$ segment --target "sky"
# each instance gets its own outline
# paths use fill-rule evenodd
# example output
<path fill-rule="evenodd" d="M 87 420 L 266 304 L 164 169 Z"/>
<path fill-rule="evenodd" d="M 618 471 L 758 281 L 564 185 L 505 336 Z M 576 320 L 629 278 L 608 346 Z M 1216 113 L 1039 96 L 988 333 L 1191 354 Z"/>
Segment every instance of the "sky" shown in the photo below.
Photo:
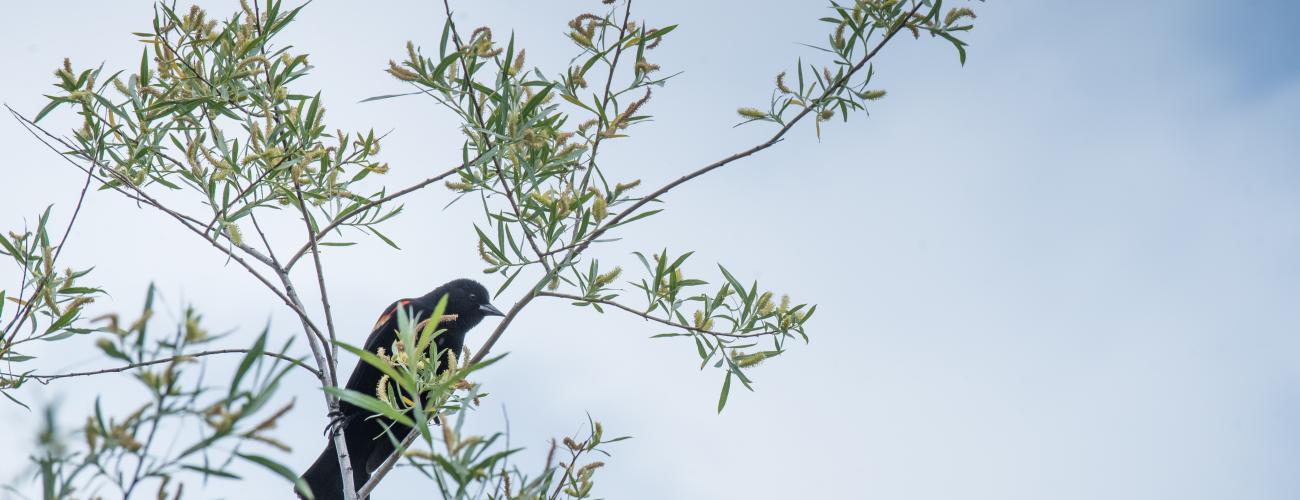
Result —
<path fill-rule="evenodd" d="M 995 0 L 971 5 L 980 14 L 965 67 L 942 40 L 901 38 L 876 61 L 876 84 L 890 92 L 864 116 L 823 126 L 820 142 L 808 126 L 759 156 L 709 174 L 667 195 L 667 210 L 594 255 L 633 270 L 632 250 L 696 250 L 688 267 L 714 281 L 715 263 L 820 308 L 808 327 L 812 341 L 752 371 L 757 392 L 734 392 L 723 414 L 715 412 L 718 374 L 699 370 L 692 345 L 647 338 L 660 330 L 627 316 L 590 314 L 557 301 L 532 305 L 496 347 L 510 357 L 479 377 L 492 395 L 469 425 L 479 433 L 501 428 L 508 413 L 512 444 L 529 448 L 519 460 L 539 460 L 549 437 L 577 432 L 591 413 L 613 434 L 629 434 L 597 477 L 596 495 L 608 498 L 1135 499 L 1292 499 L 1300 497 L 1300 307 L 1300 35 L 1292 28 L 1300 7 L 1286 0 L 1260 2 Z M 649 110 L 657 117 L 627 139 L 601 147 L 609 172 L 653 186 L 764 140 L 772 132 L 758 125 L 735 128 L 737 107 L 765 104 L 776 75 L 822 39 L 820 2 L 662 2 L 637 3 L 636 16 L 654 25 L 681 24 L 650 61 L 683 74 L 655 94 Z M 407 40 L 436 45 L 442 18 L 432 2 L 316 0 L 279 40 L 309 53 L 316 70 L 303 86 L 324 91 L 332 127 L 392 131 L 382 153 L 394 170 L 383 181 L 399 187 L 444 169 L 460 154 L 455 120 L 427 100 L 358 101 L 404 89 L 381 71 Z M 277 339 L 296 335 L 293 318 L 251 279 L 163 218 L 107 193 L 94 193 L 63 258 L 71 266 L 97 266 L 92 278 L 110 291 L 102 310 L 136 310 L 150 281 L 169 305 L 195 304 L 215 330 L 232 329 L 231 345 L 246 345 L 268 320 Z M 387 226 L 401 252 L 373 242 L 324 255 L 338 327 L 358 339 L 392 298 L 418 295 L 454 277 L 477 276 L 493 288 L 500 278 L 479 274 L 468 203 L 444 209 L 452 194 L 437 188 L 408 198 L 406 215 Z M 148 26 L 150 2 L 119 2 L 27 2 L 4 6 L 10 26 L 0 36 L 0 100 L 31 115 L 40 109 L 59 61 L 130 69 L 141 50 L 129 33 Z M 0 227 L 17 228 L 51 202 L 55 220 L 66 220 L 80 186 L 77 171 L 52 155 L 11 120 L 0 120 Z M 575 13 L 601 7 L 596 0 L 453 2 L 459 24 L 516 33 L 532 64 L 554 69 L 568 60 L 563 24 Z M 311 377 L 293 374 L 283 391 L 299 401 L 282 436 L 296 450 L 283 461 L 300 470 L 316 457 L 325 420 Z M 32 402 L 62 401 L 67 422 L 80 422 L 92 393 L 129 394 L 119 378 L 25 388 Z M 249 469 L 247 483 L 216 482 L 188 491 L 204 499 L 278 495 L 286 486 L 270 474 Z M 37 416 L 8 404 L 0 414 L 15 432 L 0 433 L 0 449 L 30 450 Z M 106 363 L 86 350 L 43 356 L 41 368 L 58 371 Z M 423 491 L 417 476 L 400 471 L 379 487 L 382 498 Z M 0 481 L 13 481 L 27 466 L 14 452 L 0 458 Z M 722 207 L 744 209 L 720 222 L 701 217 Z M 234 1 L 201 2 L 214 13 L 238 9 Z M 292 245 L 296 226 L 272 236 Z"/>

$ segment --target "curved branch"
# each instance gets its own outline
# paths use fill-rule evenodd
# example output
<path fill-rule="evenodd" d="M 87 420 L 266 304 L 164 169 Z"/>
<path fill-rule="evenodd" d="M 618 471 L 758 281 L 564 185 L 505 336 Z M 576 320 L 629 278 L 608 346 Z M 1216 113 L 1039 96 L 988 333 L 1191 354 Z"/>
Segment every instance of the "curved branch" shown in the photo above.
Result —
<path fill-rule="evenodd" d="M 102 374 L 123 372 L 137 368 L 176 361 L 222 354 L 239 353 L 248 354 L 250 349 L 219 349 L 189 354 L 185 354 L 117 367 L 91 371 L 49 375 L 29 374 L 25 375 L 11 374 L 3 374 L 9 377 L 21 377 L 33 379 L 43 384 L 47 384 L 53 380 L 67 378 L 98 375 Z M 321 375 L 318 370 L 307 365 L 298 359 L 277 353 L 263 351 L 262 355 L 286 361 L 297 367 L 307 370 L 319 379 Z"/>
<path fill-rule="evenodd" d="M 536 294 L 539 296 L 550 297 L 570 300 L 584 303 L 605 305 L 617 308 L 648 320 L 654 321 L 665 325 L 698 333 L 718 337 L 741 338 L 749 338 L 780 335 L 780 331 L 766 331 L 744 334 L 720 332 L 699 328 L 657 317 L 616 302 L 605 300 L 589 298 L 554 292 L 543 291 Z"/>

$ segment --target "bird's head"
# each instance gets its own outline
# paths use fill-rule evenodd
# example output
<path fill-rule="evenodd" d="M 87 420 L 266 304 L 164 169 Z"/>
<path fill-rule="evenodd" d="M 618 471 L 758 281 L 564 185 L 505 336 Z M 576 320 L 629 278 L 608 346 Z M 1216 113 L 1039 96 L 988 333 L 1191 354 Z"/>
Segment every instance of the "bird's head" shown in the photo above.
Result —
<path fill-rule="evenodd" d="M 450 315 L 456 315 L 458 324 L 468 327 L 474 326 L 486 316 L 503 316 L 504 314 L 490 303 L 490 294 L 484 286 L 474 280 L 466 279 L 457 279 L 437 288 L 427 296 L 432 302 L 429 306 L 436 305 L 437 301 L 444 295 L 448 296 L 445 314 Z"/>

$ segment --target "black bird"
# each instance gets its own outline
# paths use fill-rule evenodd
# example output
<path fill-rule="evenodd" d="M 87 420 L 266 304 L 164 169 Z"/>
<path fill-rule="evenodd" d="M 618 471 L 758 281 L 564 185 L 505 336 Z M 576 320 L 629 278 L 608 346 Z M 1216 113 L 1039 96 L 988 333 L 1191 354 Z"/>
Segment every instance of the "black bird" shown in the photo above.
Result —
<path fill-rule="evenodd" d="M 459 279 L 450 282 L 421 297 L 396 301 L 384 311 L 365 342 L 364 349 L 372 353 L 381 347 L 389 351 L 397 338 L 398 320 L 397 307 L 406 308 L 410 314 L 428 319 L 444 295 L 449 297 L 440 328 L 446 330 L 430 345 L 431 355 L 439 360 L 438 373 L 446 369 L 445 350 L 459 357 L 467 332 L 487 316 L 503 316 L 502 312 L 490 304 L 488 291 L 479 283 L 468 279 Z M 408 427 L 348 403 L 340 402 L 340 415 L 333 415 L 330 432 L 336 427 L 343 433 L 351 460 L 355 485 L 358 489 L 370 478 L 371 474 L 395 449 L 385 430 L 390 426 L 399 440 L 409 431 Z M 311 489 L 317 500 L 343 499 L 343 485 L 334 444 L 332 439 L 314 463 L 301 477 Z M 352 390 L 373 395 L 382 374 L 380 370 L 360 360 L 345 387 Z"/>

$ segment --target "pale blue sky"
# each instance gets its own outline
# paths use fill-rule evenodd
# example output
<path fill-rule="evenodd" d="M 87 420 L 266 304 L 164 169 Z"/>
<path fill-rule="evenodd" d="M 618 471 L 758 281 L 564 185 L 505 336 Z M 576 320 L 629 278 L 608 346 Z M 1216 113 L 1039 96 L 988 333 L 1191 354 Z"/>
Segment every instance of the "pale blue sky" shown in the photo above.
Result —
<path fill-rule="evenodd" d="M 901 39 L 877 62 L 878 83 L 891 93 L 866 116 L 825 127 L 820 144 L 807 128 L 761 156 L 710 174 L 668 196 L 669 210 L 598 256 L 631 265 L 631 250 L 697 249 L 693 268 L 707 275 L 716 263 L 822 306 L 810 329 L 814 341 L 755 371 L 758 393 L 734 393 L 725 413 L 715 415 L 717 376 L 696 371 L 692 346 L 646 339 L 658 330 L 621 316 L 593 317 L 557 302 L 526 313 L 498 347 L 513 355 L 482 377 L 493 397 L 477 417 L 480 431 L 500 427 L 500 404 L 509 409 L 513 439 L 537 459 L 548 436 L 575 432 L 590 411 L 613 433 L 637 436 L 615 448 L 596 490 L 606 498 L 1133 499 L 1292 499 L 1300 497 L 1300 307 L 1300 42 L 1295 1 L 994 1 L 971 4 L 981 14 L 966 68 L 942 41 Z M 615 175 L 655 184 L 755 143 L 770 134 L 762 127 L 731 128 L 736 107 L 765 103 L 775 74 L 812 52 L 794 43 L 820 41 L 821 1 L 711 2 L 664 0 L 637 9 L 653 25 L 682 24 L 651 61 L 684 73 L 650 103 L 657 120 L 604 152 Z M 316 0 L 281 40 L 311 53 L 317 69 L 308 87 L 324 89 L 334 127 L 394 129 L 385 150 L 392 185 L 405 185 L 452 161 L 459 143 L 450 117 L 422 99 L 356 104 L 362 98 L 403 90 L 379 71 L 407 39 L 433 45 L 441 22 L 432 2 Z M 106 194 L 97 194 L 65 256 L 70 264 L 97 264 L 96 278 L 115 295 L 103 307 L 134 310 L 149 280 L 156 280 L 170 304 L 193 300 L 214 325 L 252 334 L 271 315 L 279 335 L 294 335 L 293 323 L 256 284 L 161 218 Z M 391 297 L 417 295 L 452 277 L 478 274 L 471 229 L 454 218 L 476 212 L 469 204 L 441 212 L 450 195 L 437 189 L 409 201 L 407 216 L 390 227 L 403 253 L 375 245 L 327 254 L 340 328 L 360 337 Z M 129 34 L 149 21 L 149 1 L 15 3 L 0 45 L 7 76 L 0 81 L 0 100 L 34 113 L 61 57 L 117 69 L 137 63 L 140 49 Z M 0 175 L 0 226 L 13 227 L 50 200 L 64 218 L 76 191 L 77 174 L 7 121 L 0 121 L 0 143 L 11 158 Z M 598 1 L 461 1 L 459 23 L 517 32 L 533 63 L 553 68 L 568 58 L 560 30 L 573 12 L 597 8 Z M 324 419 L 307 377 L 298 376 L 285 390 L 300 401 L 286 438 L 297 452 L 286 461 L 298 469 L 316 456 Z M 74 422 L 89 387 L 55 385 L 27 392 L 36 401 L 64 398 Z M 741 204 L 748 214 L 726 224 L 702 223 L 700 213 Z M 213 482 L 199 498 L 249 497 L 250 486 Z M 420 491 L 415 477 L 400 474 L 380 491 Z M 249 481 L 271 498 L 284 486 L 254 471 Z M 0 433 L 2 449 L 28 449 L 27 433 Z M 0 417 L 20 428 L 35 417 L 4 405 Z M 56 370 L 93 357 L 76 354 L 45 366 Z M 21 466 L 5 455 L 0 472 L 6 482 Z M 237 4 L 211 0 L 214 13 Z"/>

